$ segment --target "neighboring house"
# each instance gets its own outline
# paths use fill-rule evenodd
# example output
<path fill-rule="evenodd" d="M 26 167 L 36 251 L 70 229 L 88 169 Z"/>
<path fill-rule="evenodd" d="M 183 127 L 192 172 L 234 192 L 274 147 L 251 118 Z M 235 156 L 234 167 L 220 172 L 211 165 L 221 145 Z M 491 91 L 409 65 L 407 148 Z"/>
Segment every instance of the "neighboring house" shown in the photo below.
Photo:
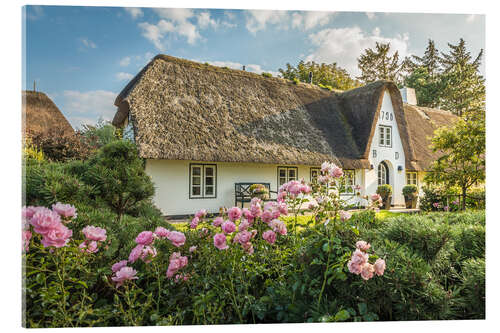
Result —
<path fill-rule="evenodd" d="M 34 136 L 40 134 L 45 134 L 50 132 L 57 127 L 63 134 L 73 134 L 74 132 L 73 128 L 61 112 L 49 97 L 45 93 L 34 91 L 22 91 L 22 122 L 23 120 L 22 130 L 23 136 L 27 135 Z"/>
<path fill-rule="evenodd" d="M 342 167 L 347 176 L 347 193 L 343 196 L 351 202 L 365 203 L 361 196 L 374 194 L 379 184 L 391 184 L 394 190 L 392 205 L 403 205 L 402 187 L 408 183 L 415 183 L 421 187 L 424 172 L 437 157 L 428 147 L 434 128 L 451 123 L 455 117 L 449 112 L 419 107 L 404 103 L 400 92 L 393 82 L 380 81 L 345 92 L 333 92 L 308 84 L 298 84 L 279 78 L 268 78 L 249 72 L 211 66 L 159 54 L 133 78 L 114 101 L 118 109 L 113 120 L 115 126 L 124 127 L 132 132 L 141 157 L 146 160 L 146 172 L 151 176 L 156 188 L 155 202 L 165 215 L 178 215 L 191 214 L 202 207 L 214 213 L 222 206 L 229 207 L 235 204 L 235 183 L 268 183 L 274 192 L 283 183 L 293 179 L 313 180 L 318 174 L 322 161 L 331 161 Z M 356 196 L 351 188 L 360 184 L 360 196 Z M 404 90 L 405 94 L 411 95 L 411 90 Z"/>

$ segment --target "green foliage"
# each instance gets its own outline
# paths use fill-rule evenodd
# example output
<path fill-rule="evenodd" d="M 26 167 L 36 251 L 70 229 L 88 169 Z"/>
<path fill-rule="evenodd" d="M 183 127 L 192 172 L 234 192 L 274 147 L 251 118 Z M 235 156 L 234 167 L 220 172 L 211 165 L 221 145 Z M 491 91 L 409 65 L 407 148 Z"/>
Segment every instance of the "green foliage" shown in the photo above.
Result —
<path fill-rule="evenodd" d="M 118 139 L 118 129 L 108 122 L 104 121 L 103 119 L 99 119 L 96 125 L 92 125 L 88 124 L 82 126 L 84 127 L 79 131 L 89 142 L 93 142 L 96 147 L 99 148 L 113 141 Z"/>
<path fill-rule="evenodd" d="M 416 185 L 414 185 L 410 184 L 412 185 L 407 185 L 403 187 L 402 192 L 405 197 L 407 197 L 411 198 L 416 194 L 418 190 Z"/>
<path fill-rule="evenodd" d="M 263 72 L 260 74 L 264 77 L 268 78 L 272 77 L 272 74 L 267 72 Z"/>
<path fill-rule="evenodd" d="M 151 198 L 154 193 L 154 189 L 153 184 L 150 178 L 145 172 L 142 160 L 138 156 L 137 149 L 133 143 L 128 141 L 114 141 L 102 147 L 96 156 L 89 161 L 89 168 L 87 173 L 83 177 L 86 183 L 95 185 L 100 197 L 121 217 L 123 214 L 132 209 L 141 201 Z"/>
<path fill-rule="evenodd" d="M 364 53 L 358 59 L 358 67 L 362 74 L 357 78 L 363 82 L 368 83 L 380 80 L 388 80 L 393 81 L 398 84 L 401 82 L 402 72 L 404 69 L 404 62 L 399 61 L 399 54 L 397 50 L 390 56 L 390 43 L 382 43 L 376 42 L 375 50 L 370 48 L 366 49 Z"/>
<path fill-rule="evenodd" d="M 439 152 L 441 156 L 432 164 L 430 172 L 425 177 L 426 182 L 432 184 L 442 184 L 447 187 L 459 186 L 461 190 L 462 198 L 466 199 L 467 194 L 467 190 L 477 183 L 482 183 L 485 179 L 485 124 L 484 120 L 469 120 L 459 119 L 450 127 L 443 127 L 436 130 L 435 135 L 432 139 L 432 148 L 434 152 Z M 465 199 L 462 203 L 462 209 L 465 209 Z"/>
<path fill-rule="evenodd" d="M 485 318 L 485 262 L 484 258 L 480 258 L 476 259 L 472 258 L 467 260 L 462 263 L 462 270 L 459 276 L 462 288 L 461 293 L 464 299 L 464 303 L 460 306 L 461 314 L 464 318 Z"/>
<path fill-rule="evenodd" d="M 388 184 L 378 185 L 376 192 L 378 194 L 382 197 L 383 200 L 385 200 L 392 194 L 393 190 L 392 191 L 392 186 Z"/>
<path fill-rule="evenodd" d="M 354 79 L 352 79 L 346 70 L 340 67 L 335 63 L 329 64 L 323 63 L 319 64 L 313 61 L 308 62 L 300 61 L 297 66 L 293 66 L 288 63 L 286 65 L 286 69 L 278 69 L 283 78 L 291 80 L 296 84 L 299 82 L 309 83 L 309 74 L 311 71 L 313 75 L 312 79 L 312 83 L 318 85 L 323 88 L 326 88 L 330 90 L 336 89 L 343 90 L 348 90 L 359 86 L 361 84 Z"/>

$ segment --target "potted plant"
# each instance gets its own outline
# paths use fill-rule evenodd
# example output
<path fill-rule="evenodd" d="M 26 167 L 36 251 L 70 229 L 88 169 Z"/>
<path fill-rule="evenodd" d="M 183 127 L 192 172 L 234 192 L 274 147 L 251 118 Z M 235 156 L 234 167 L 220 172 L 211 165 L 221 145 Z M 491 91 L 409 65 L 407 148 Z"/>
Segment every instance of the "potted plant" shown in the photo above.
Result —
<path fill-rule="evenodd" d="M 267 187 L 265 185 L 261 184 L 252 184 L 249 189 L 249 190 L 251 194 L 252 198 L 255 197 L 259 198 L 262 200 L 269 200 L 269 191 Z"/>
<path fill-rule="evenodd" d="M 376 193 L 380 195 L 383 201 L 383 209 L 389 210 L 391 206 L 392 194 L 392 186 L 388 184 L 386 184 L 378 186 Z"/>
<path fill-rule="evenodd" d="M 409 208 L 415 209 L 416 207 L 418 197 L 417 194 L 417 186 L 415 185 L 407 185 L 403 187 L 402 192 L 404 196 L 405 200 L 405 204 L 407 209 L 411 209 Z"/>

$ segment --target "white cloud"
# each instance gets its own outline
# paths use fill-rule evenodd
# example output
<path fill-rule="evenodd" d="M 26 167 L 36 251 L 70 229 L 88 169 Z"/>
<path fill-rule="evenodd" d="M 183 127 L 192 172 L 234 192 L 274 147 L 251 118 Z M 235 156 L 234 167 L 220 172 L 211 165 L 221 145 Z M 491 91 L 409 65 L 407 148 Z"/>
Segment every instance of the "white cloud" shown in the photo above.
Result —
<path fill-rule="evenodd" d="M 115 76 L 117 80 L 121 81 L 126 80 L 131 80 L 133 77 L 133 75 L 129 73 L 123 72 L 117 72 Z"/>
<path fill-rule="evenodd" d="M 466 21 L 467 23 L 471 23 L 475 21 L 476 17 L 476 15 L 475 14 L 471 14 L 467 16 Z"/>
<path fill-rule="evenodd" d="M 154 11 L 162 18 L 170 20 L 176 22 L 180 23 L 184 22 L 190 18 L 194 16 L 194 12 L 190 9 L 184 8 L 155 8 Z"/>
<path fill-rule="evenodd" d="M 94 42 L 87 38 L 81 38 L 80 40 L 84 48 L 90 48 L 94 49 L 98 47 L 97 46 Z"/>
<path fill-rule="evenodd" d="M 147 22 L 143 22 L 138 25 L 142 30 L 142 36 L 149 40 L 154 44 L 156 48 L 163 52 L 164 48 L 162 41 L 165 32 L 164 29 L 167 28 L 167 23 L 161 25 L 162 19 L 157 25 L 148 23 Z M 173 25 L 172 28 L 173 30 Z"/>
<path fill-rule="evenodd" d="M 130 14 L 133 19 L 136 19 L 143 16 L 144 15 L 142 9 L 134 7 L 127 7 L 129 8 L 125 8 L 125 12 L 126 11 Z"/>
<path fill-rule="evenodd" d="M 116 111 L 116 107 L 114 105 L 114 101 L 117 95 L 116 93 L 110 91 L 100 90 L 83 92 L 72 90 L 63 91 L 62 98 L 61 108 L 67 116 L 70 122 L 75 128 L 87 123 L 96 123 L 99 118 L 103 118 L 105 120 L 111 121 Z"/>
<path fill-rule="evenodd" d="M 323 26 L 329 23 L 332 18 L 337 14 L 333 12 L 321 11 L 323 12 L 315 11 L 307 11 L 305 12 L 297 12 L 292 14 L 292 27 L 305 30 L 309 30 L 318 26 Z"/>
<path fill-rule="evenodd" d="M 371 20 L 375 19 L 376 16 L 375 13 L 371 12 L 367 12 L 365 13 L 367 17 Z"/>
<path fill-rule="evenodd" d="M 251 33 L 255 35 L 257 31 L 261 30 L 265 30 L 267 25 L 274 25 L 278 28 L 287 29 L 288 27 L 289 15 L 287 11 L 269 10 L 249 10 L 245 13 L 247 14 L 246 21 L 246 27 Z"/>
<path fill-rule="evenodd" d="M 213 19 L 210 17 L 210 13 L 208 12 L 202 12 L 198 14 L 197 18 L 198 26 L 202 29 L 204 29 L 208 27 L 217 28 L 218 23 Z"/>
<path fill-rule="evenodd" d="M 237 62 L 229 61 L 206 61 L 208 63 L 214 66 L 223 67 L 227 67 L 229 68 L 242 70 L 243 66 L 243 64 Z M 250 72 L 254 72 L 255 73 L 260 74 L 263 72 L 271 73 L 273 76 L 277 77 L 279 73 L 275 71 L 265 70 L 260 66 L 262 65 L 254 64 L 246 64 L 245 66 L 245 70 Z M 205 61 L 194 60 L 193 60 L 201 63 L 205 63 Z"/>
<path fill-rule="evenodd" d="M 131 57 L 127 57 L 129 56 L 122 58 L 119 63 L 120 66 L 125 67 L 129 66 L 131 59 Z"/>
<path fill-rule="evenodd" d="M 408 34 L 398 35 L 394 37 L 385 37 L 381 35 L 379 27 L 374 29 L 371 34 L 363 31 L 358 27 L 353 27 L 349 28 L 325 29 L 309 35 L 309 38 L 316 49 L 306 57 L 306 61 L 326 62 L 329 63 L 335 62 L 340 66 L 346 69 L 351 75 L 358 76 L 360 72 L 357 66 L 357 58 L 368 48 L 374 48 L 376 43 L 390 43 L 393 52 L 397 50 L 401 60 L 409 54 L 409 38 Z"/>

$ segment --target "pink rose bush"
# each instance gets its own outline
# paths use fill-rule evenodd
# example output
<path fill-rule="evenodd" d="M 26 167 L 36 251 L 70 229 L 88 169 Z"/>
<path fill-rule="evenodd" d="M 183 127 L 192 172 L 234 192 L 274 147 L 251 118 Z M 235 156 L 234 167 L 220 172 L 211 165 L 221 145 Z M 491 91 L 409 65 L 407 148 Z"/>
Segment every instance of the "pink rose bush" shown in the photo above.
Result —
<path fill-rule="evenodd" d="M 370 249 L 371 245 L 365 241 L 358 241 L 356 244 L 356 250 L 352 254 L 351 258 L 347 265 L 349 272 L 357 275 L 361 275 L 364 280 L 368 280 L 374 277 L 374 274 L 381 276 L 383 275 L 386 267 L 385 260 L 378 258 L 374 264 L 369 263 L 369 254 L 366 252 Z"/>
<path fill-rule="evenodd" d="M 85 237 L 87 239 L 78 246 L 82 252 L 93 253 L 98 252 L 98 247 L 100 243 L 98 242 L 104 242 L 107 238 L 106 234 L 106 230 L 102 228 L 93 226 L 87 226 L 81 230 Z"/>
<path fill-rule="evenodd" d="M 76 218 L 77 216 L 75 207 L 69 204 L 63 204 L 59 202 L 55 203 L 57 204 L 52 205 L 52 210 L 60 215 L 63 219 L 67 220 L 69 219 Z"/>
<path fill-rule="evenodd" d="M 124 284 L 127 281 L 138 279 L 137 275 L 136 277 L 137 271 L 132 268 L 133 267 L 124 266 L 117 270 L 112 278 L 113 281 L 116 282 L 116 287 L 118 288 Z"/>
<path fill-rule="evenodd" d="M 73 233 L 67 226 L 63 224 L 63 221 L 69 221 L 65 216 L 63 220 L 57 211 L 42 207 L 28 207 L 23 210 L 23 219 L 26 221 L 22 222 L 26 224 L 28 229 L 31 224 L 34 232 L 42 236 L 41 243 L 46 247 L 51 247 L 60 248 L 67 245 Z"/>
<path fill-rule="evenodd" d="M 166 275 L 168 278 L 172 278 L 177 272 L 188 264 L 188 258 L 185 256 L 181 256 L 180 252 L 175 252 L 170 256 L 170 260 Z"/>

